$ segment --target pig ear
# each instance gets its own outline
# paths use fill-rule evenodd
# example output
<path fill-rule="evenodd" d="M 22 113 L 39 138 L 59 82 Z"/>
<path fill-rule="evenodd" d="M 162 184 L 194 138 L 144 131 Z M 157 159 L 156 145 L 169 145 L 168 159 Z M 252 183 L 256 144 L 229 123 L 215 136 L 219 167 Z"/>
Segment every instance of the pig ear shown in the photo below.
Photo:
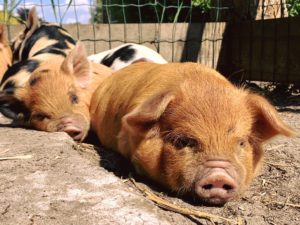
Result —
<path fill-rule="evenodd" d="M 257 137 L 263 141 L 265 141 L 277 135 L 283 135 L 289 137 L 294 136 L 296 133 L 290 128 L 282 122 L 275 108 L 264 98 L 258 95 L 254 94 L 250 94 L 248 100 L 250 107 L 254 114 L 255 123 L 254 124 L 253 131 Z"/>
<path fill-rule="evenodd" d="M 135 134 L 139 134 L 141 135 L 143 134 L 153 127 L 158 121 L 166 109 L 169 104 L 175 97 L 172 93 L 168 92 L 164 93 L 162 93 L 154 96 L 147 101 L 142 104 L 134 109 L 134 110 L 123 117 L 122 122 L 124 127 L 131 132 Z"/>
<path fill-rule="evenodd" d="M 65 72 L 67 74 L 71 74 L 75 76 L 77 82 L 81 88 L 85 88 L 88 86 L 91 76 L 90 62 L 88 61 L 86 53 L 84 47 L 81 42 L 78 41 L 75 47 L 69 54 L 64 61 L 61 67 L 61 70 Z"/>
<path fill-rule="evenodd" d="M 28 16 L 27 20 L 26 25 L 28 32 L 26 33 L 26 37 L 27 37 L 31 36 L 34 31 L 40 27 L 40 21 L 38 17 L 36 12 L 36 8 L 34 7 L 32 7 L 29 12 L 28 15 Z"/>

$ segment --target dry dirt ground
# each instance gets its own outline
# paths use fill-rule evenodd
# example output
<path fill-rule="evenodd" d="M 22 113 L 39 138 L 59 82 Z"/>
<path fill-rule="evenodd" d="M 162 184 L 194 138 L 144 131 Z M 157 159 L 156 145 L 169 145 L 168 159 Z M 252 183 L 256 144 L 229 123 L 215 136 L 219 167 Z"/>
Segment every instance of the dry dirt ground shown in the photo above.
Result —
<path fill-rule="evenodd" d="M 78 224 L 88 225 L 93 224 L 181 224 L 231 224 L 221 218 L 203 219 L 194 215 L 200 212 L 210 213 L 216 216 L 221 216 L 231 220 L 232 224 L 262 225 L 266 224 L 279 225 L 300 225 L 300 136 L 292 139 L 278 138 L 265 146 L 266 152 L 266 159 L 262 173 L 256 178 L 251 187 L 240 199 L 231 202 L 222 207 L 210 207 L 196 204 L 188 199 L 183 199 L 165 191 L 161 188 L 138 178 L 133 173 L 139 188 L 134 185 L 128 178 L 132 171 L 130 165 L 115 153 L 101 149 L 90 144 L 76 144 L 65 133 L 48 133 L 9 127 L 1 124 L 0 131 L 0 224 L 6 225 L 53 224 L 57 225 Z M 300 105 L 279 107 L 281 117 L 292 127 L 300 133 Z M 144 190 L 138 188 L 149 190 L 163 199 L 184 209 L 183 213 L 178 213 L 163 209 L 147 197 Z M 4 118 L 0 116 L 0 124 L 5 122 Z M 192 215 L 182 215 L 186 211 Z"/>

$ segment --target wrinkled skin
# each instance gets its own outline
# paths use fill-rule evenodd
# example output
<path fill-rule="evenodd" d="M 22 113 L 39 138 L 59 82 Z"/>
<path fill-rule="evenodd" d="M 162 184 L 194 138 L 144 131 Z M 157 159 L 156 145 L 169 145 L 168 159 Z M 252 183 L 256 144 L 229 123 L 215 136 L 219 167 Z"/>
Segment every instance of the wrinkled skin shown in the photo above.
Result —
<path fill-rule="evenodd" d="M 293 136 L 293 131 L 280 120 L 275 109 L 262 97 L 234 86 L 217 72 L 202 65 L 193 63 L 173 63 L 162 65 L 147 63 L 138 63 L 115 73 L 100 84 L 93 96 L 91 106 L 92 127 L 96 132 L 101 142 L 105 147 L 113 149 L 129 159 L 135 167 L 137 172 L 146 176 L 180 194 L 190 194 L 194 196 L 200 201 L 215 205 L 221 205 L 240 195 L 248 187 L 261 166 L 263 158 L 262 144 L 277 135 Z"/>

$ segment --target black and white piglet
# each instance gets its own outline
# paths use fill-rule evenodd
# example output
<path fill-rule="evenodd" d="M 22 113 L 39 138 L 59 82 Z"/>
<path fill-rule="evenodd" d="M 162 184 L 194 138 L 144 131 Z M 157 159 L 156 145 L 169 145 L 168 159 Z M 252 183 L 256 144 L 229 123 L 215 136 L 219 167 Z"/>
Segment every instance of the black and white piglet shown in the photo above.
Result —
<path fill-rule="evenodd" d="M 96 63 L 99 63 L 107 66 L 116 71 L 121 69 L 131 64 L 138 62 L 152 62 L 160 64 L 164 64 L 168 62 L 160 55 L 160 54 L 153 50 L 149 48 L 142 45 L 131 43 L 127 43 L 106 51 L 96 54 L 88 56 L 88 59 Z"/>

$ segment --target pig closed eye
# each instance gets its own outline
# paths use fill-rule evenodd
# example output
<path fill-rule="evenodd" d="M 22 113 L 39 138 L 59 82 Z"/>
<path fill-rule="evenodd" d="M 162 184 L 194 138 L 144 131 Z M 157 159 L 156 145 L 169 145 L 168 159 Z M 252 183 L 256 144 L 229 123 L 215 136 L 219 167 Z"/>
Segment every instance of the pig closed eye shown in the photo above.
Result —
<path fill-rule="evenodd" d="M 79 100 L 77 95 L 71 92 L 69 94 L 70 100 L 72 104 L 78 104 Z"/>
<path fill-rule="evenodd" d="M 33 115 L 32 116 L 32 120 L 43 121 L 45 119 L 49 119 L 50 117 L 50 116 L 44 113 L 38 113 Z"/>
<path fill-rule="evenodd" d="M 199 145 L 198 144 L 197 140 L 188 137 L 182 136 L 183 137 L 178 137 L 170 138 L 168 141 L 177 149 L 182 149 L 187 147 L 190 148 L 195 148 Z"/>

